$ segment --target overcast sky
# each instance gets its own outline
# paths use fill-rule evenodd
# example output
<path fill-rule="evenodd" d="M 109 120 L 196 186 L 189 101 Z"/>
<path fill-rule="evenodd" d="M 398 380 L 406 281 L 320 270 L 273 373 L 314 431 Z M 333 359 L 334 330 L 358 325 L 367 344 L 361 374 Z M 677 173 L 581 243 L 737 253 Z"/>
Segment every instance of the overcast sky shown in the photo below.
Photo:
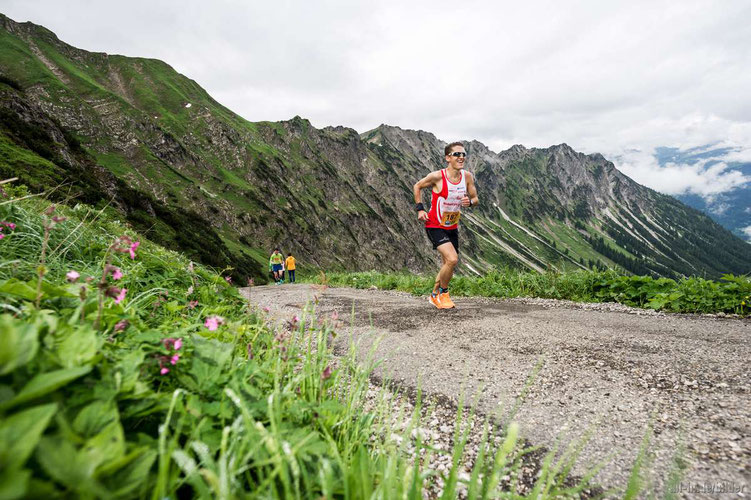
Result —
<path fill-rule="evenodd" d="M 442 140 L 477 139 L 497 152 L 518 143 L 528 147 L 545 147 L 564 142 L 585 153 L 601 152 L 634 180 L 668 194 L 691 192 L 708 197 L 751 183 L 751 178 L 725 167 L 728 161 L 751 161 L 751 1 L 505 1 L 244 1 L 167 1 L 1 0 L 0 10 L 15 20 L 42 24 L 68 43 L 87 50 L 161 59 L 197 82 L 217 100 L 250 121 L 283 120 L 300 114 L 316 126 L 343 125 L 364 132 L 382 123 L 432 132 Z M 686 149 L 709 145 L 731 149 L 711 168 L 704 164 L 659 166 L 653 154 L 658 146 Z"/>

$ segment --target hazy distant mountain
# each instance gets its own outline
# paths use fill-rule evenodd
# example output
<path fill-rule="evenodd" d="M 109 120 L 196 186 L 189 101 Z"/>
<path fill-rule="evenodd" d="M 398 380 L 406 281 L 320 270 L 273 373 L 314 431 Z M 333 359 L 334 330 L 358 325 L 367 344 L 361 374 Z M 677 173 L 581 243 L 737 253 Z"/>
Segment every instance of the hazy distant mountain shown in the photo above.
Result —
<path fill-rule="evenodd" d="M 111 200 L 129 222 L 153 239 L 216 266 L 234 266 L 237 277 L 266 275 L 267 254 L 276 246 L 295 253 L 302 265 L 330 269 L 435 270 L 435 255 L 414 212 L 411 188 L 416 180 L 443 165 L 443 142 L 430 133 L 383 125 L 362 134 L 344 127 L 315 128 L 301 117 L 282 122 L 248 122 L 212 99 L 202 88 L 161 61 L 88 52 L 67 45 L 45 28 L 0 17 L 0 176 L 18 176 L 36 191 L 68 180 L 90 204 Z M 476 176 L 482 204 L 462 214 L 462 271 L 482 273 L 494 266 L 562 270 L 598 266 L 618 266 L 638 274 L 719 276 L 723 272 L 743 273 L 751 271 L 751 247 L 694 209 L 631 181 L 600 154 L 584 155 L 563 144 L 539 150 L 517 146 L 496 154 L 477 141 L 467 141 L 468 167 Z"/>
<path fill-rule="evenodd" d="M 679 195 L 675 196 L 683 202 L 705 213 L 726 228 L 738 236 L 751 242 L 751 182 L 739 188 L 707 198 L 693 193 Z M 708 168 L 721 162 L 721 158 L 731 150 L 727 148 L 713 148 L 709 145 L 682 152 L 676 148 L 658 148 L 656 156 L 660 164 L 664 166 L 669 163 L 694 165 L 702 161 L 706 161 L 704 168 Z M 727 171 L 736 170 L 751 178 L 751 163 L 727 162 Z"/>

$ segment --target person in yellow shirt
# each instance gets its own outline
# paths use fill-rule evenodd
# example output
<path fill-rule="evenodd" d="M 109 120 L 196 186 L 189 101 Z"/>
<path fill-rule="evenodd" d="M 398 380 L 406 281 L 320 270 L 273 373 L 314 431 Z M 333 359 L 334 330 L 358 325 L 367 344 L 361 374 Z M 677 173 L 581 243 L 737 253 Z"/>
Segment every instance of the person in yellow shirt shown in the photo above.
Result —
<path fill-rule="evenodd" d="M 291 283 L 295 283 L 295 259 L 290 252 L 288 256 L 285 261 L 285 265 L 287 272 L 288 281 Z"/>

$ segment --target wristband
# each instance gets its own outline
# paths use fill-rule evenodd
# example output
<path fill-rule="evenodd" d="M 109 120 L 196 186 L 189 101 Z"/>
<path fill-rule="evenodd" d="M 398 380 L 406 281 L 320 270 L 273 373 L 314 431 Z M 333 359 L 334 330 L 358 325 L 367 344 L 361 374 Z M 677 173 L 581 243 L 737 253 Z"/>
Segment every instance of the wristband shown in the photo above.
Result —
<path fill-rule="evenodd" d="M 473 205 L 472 200 L 473 199 L 469 198 L 469 207 L 471 207 Z"/>
<path fill-rule="evenodd" d="M 415 207 L 416 211 L 425 211 L 425 209 L 422 203 L 416 203 Z"/>

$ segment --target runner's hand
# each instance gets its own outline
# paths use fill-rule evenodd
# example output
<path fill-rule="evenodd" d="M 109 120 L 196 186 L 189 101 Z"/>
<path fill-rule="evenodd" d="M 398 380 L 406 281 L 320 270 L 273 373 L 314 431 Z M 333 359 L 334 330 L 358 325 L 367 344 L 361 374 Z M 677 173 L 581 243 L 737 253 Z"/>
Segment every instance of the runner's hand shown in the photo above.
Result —
<path fill-rule="evenodd" d="M 428 219 L 428 215 L 426 211 L 422 210 L 418 212 L 418 220 L 427 221 Z"/>
<path fill-rule="evenodd" d="M 464 196 L 461 200 L 461 206 L 466 208 L 470 206 L 470 199 L 468 196 Z"/>

